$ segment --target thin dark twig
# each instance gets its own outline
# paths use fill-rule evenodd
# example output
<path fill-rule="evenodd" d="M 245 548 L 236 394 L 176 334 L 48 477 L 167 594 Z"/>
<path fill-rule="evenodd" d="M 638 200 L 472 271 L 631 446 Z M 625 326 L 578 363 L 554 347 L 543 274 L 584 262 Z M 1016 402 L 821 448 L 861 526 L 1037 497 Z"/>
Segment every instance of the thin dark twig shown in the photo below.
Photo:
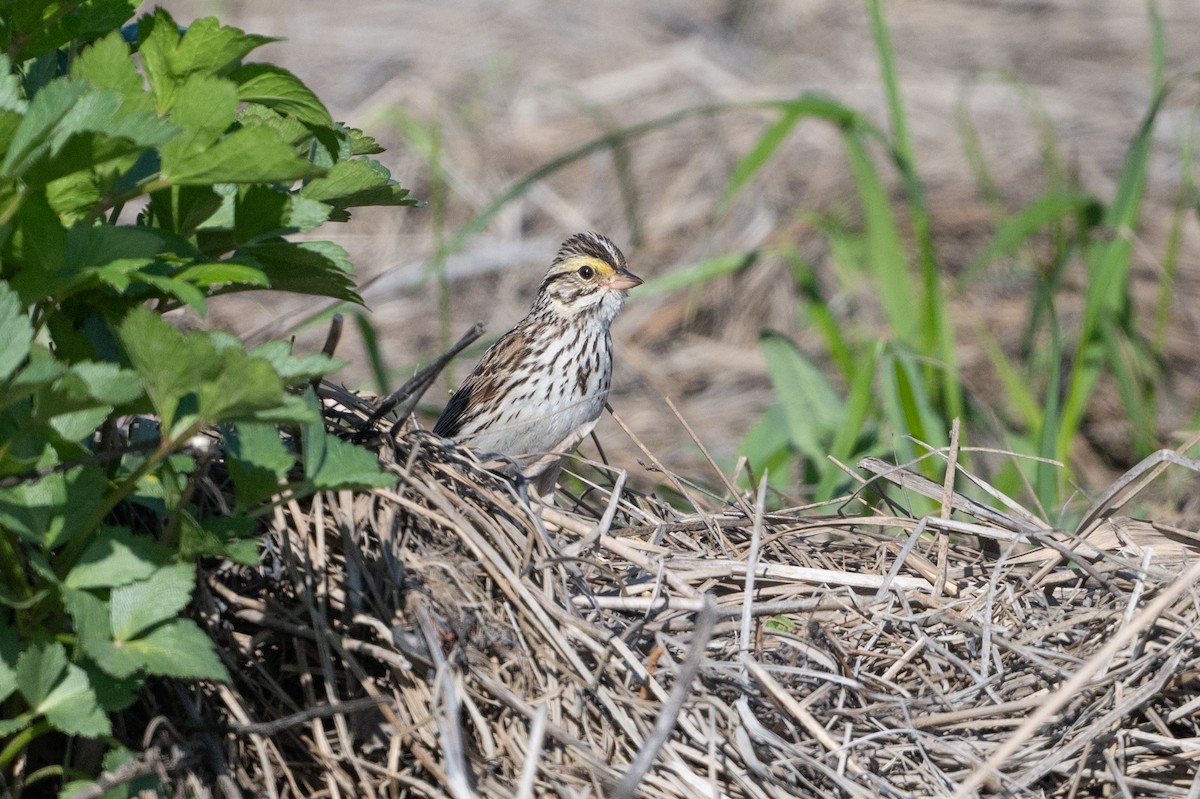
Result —
<path fill-rule="evenodd" d="M 303 724 L 317 718 L 324 718 L 336 715 L 347 715 L 367 710 L 382 704 L 394 704 L 392 697 L 382 696 L 368 696 L 336 703 L 325 704 L 305 709 L 271 721 L 254 723 L 229 725 L 228 730 L 236 735 L 255 735 L 272 736 L 289 728 Z"/>
<path fill-rule="evenodd" d="M 390 431 L 393 436 L 397 432 L 397 428 L 405 419 L 424 393 L 448 363 L 456 357 L 459 353 L 482 335 L 485 326 L 478 321 L 448 350 L 418 372 L 398 389 L 382 399 L 377 408 L 368 420 L 364 432 L 369 432 L 381 418 L 392 410 L 403 400 L 408 400 L 398 415 L 398 422 Z"/>
<path fill-rule="evenodd" d="M 343 315 L 339 313 L 335 313 L 331 318 L 329 328 L 326 339 L 322 348 L 322 354 L 328 357 L 332 357 L 338 346 L 342 335 L 344 323 Z M 320 387 L 321 377 L 316 377 L 310 382 L 314 392 L 318 392 Z"/>
<path fill-rule="evenodd" d="M 7 476 L 0 478 L 0 488 L 7 488 L 26 482 L 39 480 L 53 474 L 65 472 L 78 466 L 105 463 L 122 457 L 127 454 L 150 451 L 156 449 L 161 443 L 157 440 L 150 440 L 135 443 L 116 449 L 101 450 L 87 457 L 61 462 L 45 467 Z"/>

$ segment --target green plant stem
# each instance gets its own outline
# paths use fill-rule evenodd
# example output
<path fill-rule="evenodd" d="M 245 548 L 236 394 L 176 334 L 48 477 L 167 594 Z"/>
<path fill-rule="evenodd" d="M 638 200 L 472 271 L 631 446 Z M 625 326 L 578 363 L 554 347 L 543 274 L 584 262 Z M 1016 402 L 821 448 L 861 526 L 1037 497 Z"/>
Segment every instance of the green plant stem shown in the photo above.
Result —
<path fill-rule="evenodd" d="M 32 594 L 32 590 L 27 580 L 22 566 L 23 560 L 18 554 L 8 533 L 0 534 L 0 571 L 3 575 L 4 583 L 19 600 L 28 599 Z"/>
<path fill-rule="evenodd" d="M 149 454 L 145 461 L 134 470 L 129 477 L 113 491 L 107 494 L 97 510 L 82 528 L 85 532 L 69 541 L 56 561 L 56 572 L 64 576 L 76 563 L 84 550 L 91 543 L 91 533 L 97 529 L 112 510 L 135 490 L 141 478 L 155 468 L 172 453 L 181 448 L 189 439 L 200 431 L 200 425 L 195 423 L 174 439 L 163 443 Z"/>
<path fill-rule="evenodd" d="M 31 742 L 52 729 L 52 725 L 46 719 L 41 719 L 16 733 L 0 753 L 0 770 L 7 770 L 12 761 L 24 751 Z M 27 711 L 17 718 L 33 718 L 33 714 Z"/>

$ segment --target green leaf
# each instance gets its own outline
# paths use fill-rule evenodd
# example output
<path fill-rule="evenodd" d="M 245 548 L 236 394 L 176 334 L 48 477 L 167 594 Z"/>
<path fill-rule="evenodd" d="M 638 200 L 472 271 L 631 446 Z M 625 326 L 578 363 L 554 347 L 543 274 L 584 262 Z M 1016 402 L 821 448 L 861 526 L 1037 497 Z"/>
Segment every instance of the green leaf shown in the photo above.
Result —
<path fill-rule="evenodd" d="M 181 513 L 179 533 L 179 557 L 190 559 L 205 556 L 221 557 L 246 565 L 255 566 L 259 561 L 259 542 L 254 536 L 257 530 L 256 520 L 236 511 L 234 516 L 216 516 L 205 519 L 203 524 L 198 523 L 190 513 Z"/>
<path fill-rule="evenodd" d="M 117 405 L 130 403 L 142 395 L 140 383 L 135 374 L 114 364 L 98 362 L 83 362 L 74 365 L 50 385 L 38 393 L 36 411 L 38 417 L 49 422 L 52 428 L 67 441 L 79 441 L 93 432 L 114 410 Z"/>
<path fill-rule="evenodd" d="M 173 298 L 185 304 L 202 317 L 206 309 L 205 294 L 192 283 L 172 277 L 139 272 L 132 275 L 134 282 L 145 284 L 156 290 L 161 296 Z"/>
<path fill-rule="evenodd" d="M 254 410 L 271 408 L 279 404 L 283 393 L 283 384 L 270 363 L 263 359 L 250 356 L 240 349 L 221 352 L 221 368 L 214 378 L 201 383 L 199 394 L 199 406 L 201 417 L 206 424 L 216 424 L 223 421 L 245 418 Z"/>
<path fill-rule="evenodd" d="M 31 226 L 22 235 L 33 236 L 44 235 L 48 240 L 38 246 L 31 263 L 14 278 L 12 284 L 27 301 L 37 301 L 50 297 L 62 298 L 85 287 L 104 282 L 120 290 L 129 284 L 129 274 L 152 264 L 164 245 L 162 235 L 152 229 L 124 226 L 75 226 L 64 234 L 56 219 L 50 219 L 38 212 L 26 218 L 23 214 L 20 222 Z"/>
<path fill-rule="evenodd" d="M 0 52 L 0 110 L 19 114 L 23 117 L 29 107 L 23 91 L 20 78 L 13 68 L 13 63 L 6 54 Z"/>
<path fill-rule="evenodd" d="M 254 287 L 265 287 L 269 285 L 269 279 L 260 269 L 233 261 L 221 261 L 223 262 L 196 264 L 183 269 L 176 275 L 177 279 L 205 289 L 212 289 L 227 285 L 242 285 Z"/>
<path fill-rule="evenodd" d="M 179 164 L 202 158 L 215 141 L 230 129 L 237 116 L 237 99 L 236 86 L 228 80 L 208 75 L 194 75 L 178 87 L 171 115 L 172 122 L 182 129 L 182 133 L 161 148 L 163 175 L 173 178 L 180 170 Z"/>
<path fill-rule="evenodd" d="M 68 661 L 65 649 L 60 642 L 31 643 L 23 650 L 18 658 L 15 671 L 17 686 L 22 695 L 31 706 L 35 706 L 51 693 L 54 687 L 63 677 Z"/>
<path fill-rule="evenodd" d="M 349 148 L 348 155 L 355 156 L 378 154 L 384 152 L 384 148 L 378 145 L 375 139 L 364 134 L 361 129 L 344 126 L 338 126 L 349 139 Z"/>
<path fill-rule="evenodd" d="M 12 263 L 23 265 L 10 280 L 10 286 L 20 294 L 22 304 L 28 306 L 54 294 L 60 287 L 58 273 L 62 270 L 66 252 L 67 232 L 43 192 L 30 192 L 14 218 L 12 233 L 5 248 Z"/>
<path fill-rule="evenodd" d="M 211 219 L 222 207 L 223 198 L 212 186 L 202 185 L 198 186 L 174 186 L 154 192 L 150 195 L 150 216 L 156 223 L 175 235 L 182 237 L 190 237 L 199 228 Z"/>
<path fill-rule="evenodd" d="M 416 201 L 408 196 L 408 190 L 401 187 L 392 179 L 387 169 L 377 162 L 366 158 L 335 162 L 325 176 L 310 181 L 300 191 L 300 196 L 326 203 L 339 209 L 365 205 L 415 205 Z"/>
<path fill-rule="evenodd" d="M 33 59 L 48 62 L 57 69 L 60 59 L 55 51 L 69 43 L 81 45 L 118 27 L 131 16 L 136 4 L 130 0 L 83 0 L 69 3 L 62 0 L 37 0 L 33 2 L 5 2 L 6 25 L 0 32 L 5 48 L 18 62 Z"/>
<path fill-rule="evenodd" d="M 90 591 L 67 588 L 62 593 L 63 602 L 73 622 L 77 643 L 103 673 L 123 679 L 135 674 L 141 669 L 142 663 L 123 646 L 117 646 L 113 640 L 109 603 Z"/>
<path fill-rule="evenodd" d="M 129 641 L 126 646 L 141 659 L 148 673 L 187 679 L 207 679 L 228 682 L 229 675 L 216 653 L 213 643 L 191 619 L 176 619 L 156 628 L 144 637 Z"/>
<path fill-rule="evenodd" d="M 278 40 L 269 37 L 246 34 L 237 28 L 221 26 L 215 18 L 203 18 L 192 23 L 182 35 L 177 25 L 166 11 L 158 9 L 153 16 L 147 15 L 139 21 L 139 50 L 146 75 L 157 99 L 158 108 L 164 112 L 172 106 L 177 87 L 192 75 L 225 75 L 237 67 L 242 58 L 261 45 Z"/>
<path fill-rule="evenodd" d="M 323 376 L 346 365 L 346 361 L 329 357 L 319 353 L 300 355 L 293 354 L 291 343 L 283 341 L 271 341 L 258 346 L 251 350 L 249 354 L 255 357 L 263 358 L 270 362 L 286 385 L 297 385 Z"/>
<path fill-rule="evenodd" d="M 0 340 L 5 344 L 0 350 L 0 380 L 8 380 L 29 355 L 34 333 L 32 324 L 24 310 L 16 293 L 12 291 L 6 283 L 0 283 Z"/>
<path fill-rule="evenodd" d="M 177 615 L 188 604 L 195 586 L 195 565 L 189 563 L 157 568 L 148 579 L 124 584 L 114 588 L 111 593 L 111 622 L 114 639 L 120 642 L 128 642 L 152 627 Z"/>
<path fill-rule="evenodd" d="M 766 359 L 773 387 L 783 407 L 789 439 L 794 447 L 806 457 L 817 463 L 824 461 L 828 442 L 844 415 L 842 402 L 820 370 L 784 335 L 771 331 L 767 331 L 760 335 L 760 345 Z"/>
<path fill-rule="evenodd" d="M 395 477 L 382 471 L 377 456 L 363 447 L 341 440 L 325 432 L 324 422 L 319 420 L 304 427 L 302 458 L 308 487 L 315 491 L 343 489 L 364 489 L 374 487 L 392 487 L 395 483 Z M 305 399 L 311 406 L 316 402 L 311 390 L 305 391 Z"/>
<path fill-rule="evenodd" d="M 267 276 L 273 289 L 328 297 L 361 305 L 362 300 L 355 290 L 348 256 L 343 248 L 331 242 L 311 241 L 295 243 L 281 240 L 248 245 L 240 253 L 255 262 Z"/>
<path fill-rule="evenodd" d="M 65 80 L 56 80 L 49 84 L 33 98 L 26 114 L 13 136 L 0 167 L 0 175 L 12 178 L 20 175 L 49 150 L 50 138 L 87 91 L 86 84 Z"/>
<path fill-rule="evenodd" d="M 110 713 L 118 712 L 131 706 L 137 698 L 137 693 L 145 679 L 139 673 L 128 677 L 117 677 L 102 670 L 94 661 L 85 659 L 80 665 L 88 675 L 89 680 L 96 694 L 100 707 Z M 137 793 L 132 793 L 127 797 L 121 797 L 121 799 L 132 799 Z M 105 799 L 117 799 L 106 794 Z M 129 783 L 132 790 L 133 783 Z"/>
<path fill-rule="evenodd" d="M 68 663 L 65 648 L 58 641 L 48 644 L 32 644 L 18 658 L 16 677 L 20 691 L 35 712 L 45 715 L 48 721 L 62 732 L 89 737 L 112 734 L 111 724 L 102 709 L 84 671 L 76 665 Z"/>
<path fill-rule="evenodd" d="M 80 534 L 88 532 L 83 523 L 91 521 L 95 508 L 100 507 L 107 480 L 103 471 L 95 466 L 80 466 L 63 473 L 55 473 L 5 488 L 0 488 L 0 525 L 47 550 L 60 545 Z"/>
<path fill-rule="evenodd" d="M 224 438 L 226 446 L 227 465 L 239 507 L 248 508 L 276 494 L 280 485 L 296 462 L 295 456 L 286 450 L 275 425 L 243 423 L 227 430 Z"/>
<path fill-rule="evenodd" d="M 139 107 L 136 102 L 129 106 L 123 93 L 114 89 L 95 89 L 81 81 L 60 78 L 49 83 L 31 102 L 28 113 L 15 130 L 0 173 L 10 177 L 23 177 L 27 183 L 44 183 L 80 170 L 94 170 L 113 159 L 132 155 L 145 148 L 154 147 L 169 141 L 178 132 L 172 124 Z"/>
<path fill-rule="evenodd" d="M 266 186 L 254 185 L 240 191 L 235 204 L 235 239 L 240 244 L 247 244 L 257 240 L 276 238 L 285 234 L 311 230 L 329 220 L 333 209 L 330 205 Z"/>
<path fill-rule="evenodd" d="M 292 73 L 280 67 L 269 64 L 248 64 L 230 73 L 229 78 L 237 84 L 238 101 L 243 102 L 254 102 L 292 116 L 309 125 L 329 127 L 334 123 L 329 112 L 312 91 Z"/>
<path fill-rule="evenodd" d="M 255 412 L 279 406 L 283 401 L 283 384 L 268 361 L 248 355 L 233 338 L 218 350 L 221 336 L 200 331 L 184 335 L 147 309 L 136 308 L 128 313 L 119 330 L 119 337 L 134 368 L 141 374 L 151 401 L 172 438 L 198 426 L 251 417 Z"/>
<path fill-rule="evenodd" d="M 85 81 L 95 88 L 115 90 L 121 93 L 125 99 L 124 108 L 131 110 L 154 112 L 154 97 L 145 89 L 142 77 L 137 70 L 128 45 L 118 30 L 113 32 L 84 49 L 71 63 L 71 77 Z"/>
<path fill-rule="evenodd" d="M 64 585 L 74 589 L 120 586 L 148 578 L 170 558 L 170 552 L 147 535 L 134 535 L 125 527 L 102 527 L 65 578 Z"/>
<path fill-rule="evenodd" d="M 225 183 L 260 183 L 287 182 L 318 177 L 325 171 L 298 155 L 266 127 L 240 128 L 221 139 L 207 149 L 168 160 L 164 152 L 163 176 L 175 185 Z"/>
<path fill-rule="evenodd" d="M 312 486 L 316 490 L 387 488 L 395 485 L 395 477 L 381 470 L 377 457 L 370 451 L 362 447 L 328 435 L 323 446 L 316 449 L 311 459 L 306 458 L 306 471 Z"/>

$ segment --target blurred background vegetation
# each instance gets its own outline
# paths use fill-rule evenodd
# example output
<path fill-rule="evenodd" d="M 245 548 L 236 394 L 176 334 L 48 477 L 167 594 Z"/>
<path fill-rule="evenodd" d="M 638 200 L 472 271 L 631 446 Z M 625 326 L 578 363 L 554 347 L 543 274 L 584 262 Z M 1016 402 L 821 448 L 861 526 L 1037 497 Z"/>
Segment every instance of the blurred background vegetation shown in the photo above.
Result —
<path fill-rule="evenodd" d="M 812 2 L 505 3 L 332 2 L 173 0 L 163 3 L 181 22 L 210 13 L 246 30 L 288 37 L 263 52 L 301 77 L 329 104 L 335 118 L 373 131 L 395 176 L 429 204 L 421 211 L 362 213 L 342 234 L 370 309 L 341 378 L 362 388 L 391 388 L 478 318 L 497 336 L 522 315 L 556 244 L 576 229 L 600 229 L 621 243 L 635 271 L 647 279 L 616 326 L 618 362 L 612 405 L 635 433 L 666 466 L 716 486 L 720 483 L 665 397 L 727 472 L 745 455 L 754 474 L 768 467 L 782 504 L 837 496 L 853 483 L 840 467 L 870 453 L 939 474 L 952 418 L 962 420 L 963 463 L 1002 490 L 1064 523 L 1092 491 L 1157 447 L 1186 445 L 1200 406 L 1200 290 L 1194 161 L 1200 10 L 1191 0 L 1132 2 Z M 241 296 L 212 304 L 208 322 L 257 340 L 297 333 L 302 347 L 318 349 L 326 306 L 305 297 L 290 302 Z M 654 486 L 635 444 L 607 417 L 597 429 L 610 463 L 632 470 L 634 485 Z M 1180 523 L 1198 514 L 1168 483 L 1155 511 Z M 477 349 L 446 376 L 463 375 Z M 435 411 L 448 384 L 426 398 Z"/>

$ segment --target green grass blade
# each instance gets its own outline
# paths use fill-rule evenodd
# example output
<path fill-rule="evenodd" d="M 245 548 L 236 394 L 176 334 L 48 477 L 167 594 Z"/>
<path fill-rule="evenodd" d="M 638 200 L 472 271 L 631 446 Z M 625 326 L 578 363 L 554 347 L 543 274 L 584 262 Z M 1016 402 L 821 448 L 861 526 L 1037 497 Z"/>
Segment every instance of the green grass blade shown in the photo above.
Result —
<path fill-rule="evenodd" d="M 387 368 L 380 350 L 377 331 L 365 313 L 354 313 L 355 321 L 360 333 L 376 390 L 379 396 L 386 396 L 392 389 Z"/>
<path fill-rule="evenodd" d="M 881 71 L 891 126 L 893 147 L 900 158 L 909 163 L 913 163 L 911 146 L 906 117 L 899 89 L 899 81 L 892 50 L 890 37 L 884 16 L 881 0 L 868 0 L 868 9 L 873 37 L 880 62 Z"/>
<path fill-rule="evenodd" d="M 755 144 L 734 168 L 719 203 L 720 209 L 725 209 L 733 199 L 771 158 L 799 122 L 808 118 L 819 119 L 844 127 L 854 124 L 869 125 L 865 118 L 852 109 L 831 99 L 815 95 L 806 95 L 792 100 L 771 102 L 766 105 L 780 113 L 780 117 L 764 131 Z"/>
<path fill-rule="evenodd" d="M 1151 89 L 1157 94 L 1162 92 L 1165 86 L 1165 72 L 1166 50 L 1164 25 L 1155 0 L 1151 0 L 1148 4 L 1148 14 L 1151 32 L 1151 48 L 1152 68 Z"/>
<path fill-rule="evenodd" d="M 1156 384 L 1156 358 L 1136 341 L 1132 341 L 1120 330 L 1113 328 L 1104 328 L 1106 346 L 1114 355 L 1111 366 L 1124 414 L 1132 429 L 1134 450 L 1134 457 L 1139 458 L 1149 455 L 1156 445 L 1157 431 L 1157 414 L 1153 388 Z"/>
<path fill-rule="evenodd" d="M 638 300 L 704 284 L 719 277 L 740 272 L 755 262 L 761 253 L 757 251 L 746 253 L 732 253 L 715 257 L 673 269 L 668 273 L 649 279 L 637 289 L 634 298 Z"/>
<path fill-rule="evenodd" d="M 1089 278 L 1080 333 L 1080 344 L 1071 369 L 1055 457 L 1065 461 L 1073 437 L 1078 429 L 1104 364 L 1113 360 L 1113 354 L 1105 344 L 1106 336 L 1100 329 L 1101 325 L 1114 326 L 1125 310 L 1128 300 L 1128 279 L 1133 233 L 1138 222 L 1146 179 L 1153 127 L 1164 95 L 1160 94 L 1155 98 L 1129 150 L 1114 199 L 1106 210 L 1102 224 L 1113 233 L 1111 240 L 1102 241 L 1092 240 L 1086 248 L 1085 259 Z"/>
<path fill-rule="evenodd" d="M 905 245 L 900 235 L 887 190 L 866 148 L 862 134 L 855 128 L 844 130 L 843 140 L 852 173 L 862 206 L 865 221 L 868 265 L 877 282 L 879 295 L 890 326 L 896 338 L 915 349 L 921 349 L 921 344 L 918 335 L 920 303 L 914 289 L 907 262 Z"/>
<path fill-rule="evenodd" d="M 795 456 L 787 437 L 780 434 L 787 424 L 782 403 L 776 403 L 768 408 L 748 431 L 739 448 L 739 453 L 747 459 L 752 477 L 756 478 L 765 473 L 769 475 L 768 484 L 777 490 L 786 491 L 793 487 L 795 476 L 794 462 Z M 742 479 L 745 486 L 753 486 L 753 480 Z"/>
<path fill-rule="evenodd" d="M 837 429 L 829 450 L 830 457 L 841 463 L 848 463 L 868 453 L 856 452 L 856 448 L 862 439 L 869 419 L 877 405 L 873 389 L 878 361 L 885 345 L 881 342 L 877 342 L 856 361 L 855 371 L 846 400 L 842 421 Z M 832 498 L 837 490 L 848 477 L 828 458 L 821 463 L 819 481 L 813 500 L 819 502 Z"/>
<path fill-rule="evenodd" d="M 1003 351 L 996 339 L 982 324 L 976 327 L 976 335 L 1003 387 L 1005 404 L 1015 412 L 1027 429 L 1036 430 L 1041 428 L 1043 421 L 1043 406 L 1030 388 L 1028 377 L 1024 374 Z M 987 404 L 991 407 L 996 403 L 998 398 L 994 398 Z"/>
<path fill-rule="evenodd" d="M 1167 330 L 1175 292 L 1175 283 L 1179 265 L 1179 257 L 1185 223 L 1190 218 L 1197 195 L 1194 160 L 1197 131 L 1197 110 L 1194 110 L 1188 134 L 1181 139 L 1179 157 L 1181 177 L 1166 248 L 1162 261 L 1163 275 L 1156 304 L 1153 343 L 1155 351 L 1161 353 L 1165 351 Z"/>
<path fill-rule="evenodd" d="M 832 360 L 847 381 L 852 380 L 858 367 L 855 353 L 843 330 L 843 325 L 821 293 L 813 268 L 794 251 L 782 254 L 791 266 L 795 282 L 802 301 L 797 314 L 803 314 L 801 324 L 815 329 L 822 338 Z"/>
<path fill-rule="evenodd" d="M 936 414 L 919 365 L 908 351 L 889 345 L 884 368 L 880 370 L 883 405 L 887 419 L 896 435 L 894 445 L 899 457 L 906 461 L 914 460 L 917 452 L 912 442 L 907 440 L 906 436 L 935 448 L 947 446 L 949 424 Z M 932 476 L 934 464 L 926 459 L 921 470 Z"/>
<path fill-rule="evenodd" d="M 1045 229 L 1053 227 L 1082 213 L 1092 212 L 1100 207 L 1098 201 L 1092 197 L 1071 192 L 1052 190 L 1032 201 L 1015 213 L 1003 219 L 997 227 L 992 239 L 980 254 L 973 259 L 963 272 L 960 281 L 965 281 L 975 277 L 1000 257 L 1013 255 L 1032 238 Z"/>
<path fill-rule="evenodd" d="M 1061 334 L 1052 298 L 1047 308 L 1050 333 L 1049 376 L 1040 428 L 1035 428 L 1038 432 L 1038 454 L 1042 459 L 1057 459 L 1062 426 L 1061 417 L 1062 402 L 1060 396 L 1062 377 L 1062 347 Z M 1063 475 L 1060 469 L 1043 460 L 1035 463 L 1034 492 L 1042 508 L 1059 507 L 1059 482 Z"/>
<path fill-rule="evenodd" d="M 783 408 L 788 437 L 795 449 L 813 463 L 824 463 L 827 443 L 844 418 L 842 402 L 819 368 L 808 359 L 787 336 L 767 329 L 760 336 L 760 344 L 776 394 Z"/>
<path fill-rule="evenodd" d="M 760 137 L 753 147 L 735 167 L 721 198 L 719 206 L 721 210 L 726 209 L 731 201 L 772 156 L 802 118 L 801 108 L 793 107 L 786 107 L 782 114 Z"/>

